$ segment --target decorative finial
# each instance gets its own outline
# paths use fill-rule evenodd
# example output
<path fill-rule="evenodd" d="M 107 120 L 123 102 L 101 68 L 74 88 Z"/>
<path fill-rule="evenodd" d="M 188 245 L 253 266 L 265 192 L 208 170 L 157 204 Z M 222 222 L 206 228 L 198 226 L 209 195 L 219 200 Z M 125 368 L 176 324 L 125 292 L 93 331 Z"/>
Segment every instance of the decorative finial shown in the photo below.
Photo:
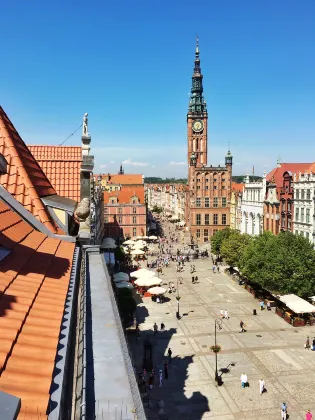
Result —
<path fill-rule="evenodd" d="M 199 42 L 198 33 L 196 36 L 196 53 L 199 53 Z"/>

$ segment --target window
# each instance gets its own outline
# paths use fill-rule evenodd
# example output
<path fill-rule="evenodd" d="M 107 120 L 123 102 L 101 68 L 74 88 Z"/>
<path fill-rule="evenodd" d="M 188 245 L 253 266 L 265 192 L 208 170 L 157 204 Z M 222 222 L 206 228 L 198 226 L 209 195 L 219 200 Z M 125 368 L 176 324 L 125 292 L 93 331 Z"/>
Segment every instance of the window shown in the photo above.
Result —
<path fill-rule="evenodd" d="M 206 187 L 205 185 L 205 189 L 208 190 L 209 189 L 208 184 Z"/>
<path fill-rule="evenodd" d="M 209 197 L 205 197 L 205 207 L 208 208 L 210 207 L 210 201 Z"/>
<path fill-rule="evenodd" d="M 204 180 L 207 182 L 209 182 L 209 179 L 207 178 Z"/>
<path fill-rule="evenodd" d="M 199 179 L 198 177 L 197 182 L 200 182 L 200 178 Z"/>
<path fill-rule="evenodd" d="M 225 182 L 225 178 L 222 178 L 222 182 Z"/>
<path fill-rule="evenodd" d="M 291 219 L 288 219 L 288 226 L 287 227 L 290 232 L 291 230 Z"/>
<path fill-rule="evenodd" d="M 208 233 L 208 229 L 204 229 L 204 237 L 208 237 L 209 236 Z"/>
<path fill-rule="evenodd" d="M 213 217 L 213 224 L 216 225 L 218 224 L 218 214 L 214 214 Z"/>
<path fill-rule="evenodd" d="M 305 236 L 309 241 L 309 232 L 307 232 L 306 231 Z"/>
<path fill-rule="evenodd" d="M 197 186 L 197 190 L 200 190 L 200 186 L 198 184 Z"/>
<path fill-rule="evenodd" d="M 299 190 L 296 190 L 295 194 L 295 198 L 298 199 L 299 199 Z"/>
<path fill-rule="evenodd" d="M 121 224 L 122 224 L 122 216 L 119 216 L 118 219 L 118 223 Z"/>
<path fill-rule="evenodd" d="M 1 261 L 7 256 L 11 253 L 11 250 L 1 246 L 0 244 L 0 261 Z"/>
<path fill-rule="evenodd" d="M 310 223 L 310 209 L 306 209 L 306 223 Z"/>
<path fill-rule="evenodd" d="M 136 224 L 137 222 L 137 217 L 135 216 L 133 216 L 133 224 Z"/>
<path fill-rule="evenodd" d="M 222 184 L 222 190 L 226 189 L 225 188 L 224 184 L 223 186 Z"/>
<path fill-rule="evenodd" d="M 213 189 L 216 190 L 217 190 L 217 186 L 214 186 Z"/>
<path fill-rule="evenodd" d="M 133 236 L 136 236 L 137 234 L 137 229 L 135 228 L 133 228 Z"/>
<path fill-rule="evenodd" d="M 202 198 L 198 197 L 196 199 L 196 207 L 201 207 L 201 199 Z"/>
<path fill-rule="evenodd" d="M 304 208 L 301 208 L 301 218 L 300 220 L 303 224 L 304 222 Z"/>
<path fill-rule="evenodd" d="M 201 233 L 200 229 L 197 229 L 196 234 L 197 238 L 200 238 L 201 234 Z"/>
<path fill-rule="evenodd" d="M 136 214 L 137 212 L 137 208 L 135 207 L 133 207 L 133 214 Z"/>
<path fill-rule="evenodd" d="M 290 212 L 291 212 L 292 205 L 291 201 L 288 201 L 287 204 L 287 211 Z"/>
<path fill-rule="evenodd" d="M 108 213 L 108 208 L 106 206 L 104 209 L 104 213 L 108 214 L 106 213 Z"/>
<path fill-rule="evenodd" d="M 196 223 L 197 225 L 201 225 L 201 214 L 196 214 Z"/>
<path fill-rule="evenodd" d="M 222 214 L 222 225 L 226 225 L 227 220 L 226 215 L 227 214 Z"/>
<path fill-rule="evenodd" d="M 303 188 L 301 191 L 301 199 L 304 200 L 305 198 L 305 191 Z"/>
<path fill-rule="evenodd" d="M 307 200 L 311 200 L 311 193 L 310 189 L 307 189 L 306 192 L 306 198 Z"/>
<path fill-rule="evenodd" d="M 210 218 L 209 214 L 205 214 L 205 225 L 209 225 L 209 222 Z"/>
<path fill-rule="evenodd" d="M 214 177 L 213 182 L 217 182 L 217 178 L 215 178 Z"/>
<path fill-rule="evenodd" d="M 227 201 L 226 197 L 222 197 L 222 207 L 226 207 Z"/>
<path fill-rule="evenodd" d="M 295 211 L 295 221 L 299 221 L 299 208 L 296 208 Z"/>
<path fill-rule="evenodd" d="M 218 207 L 218 197 L 214 197 L 213 203 L 213 207 L 216 208 Z"/>
<path fill-rule="evenodd" d="M 118 213 L 121 214 L 122 212 L 122 208 L 120 206 L 118 209 Z"/>

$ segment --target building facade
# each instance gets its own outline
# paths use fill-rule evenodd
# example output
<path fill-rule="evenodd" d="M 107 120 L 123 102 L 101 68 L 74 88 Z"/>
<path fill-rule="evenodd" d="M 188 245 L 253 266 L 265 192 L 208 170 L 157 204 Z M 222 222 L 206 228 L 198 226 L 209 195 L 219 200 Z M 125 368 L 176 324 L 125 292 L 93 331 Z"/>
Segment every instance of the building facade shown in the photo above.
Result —
<path fill-rule="evenodd" d="M 241 208 L 242 221 L 241 224 L 241 233 L 245 233 L 251 235 L 260 235 L 263 231 L 263 220 L 264 202 L 266 191 L 266 173 L 264 173 L 263 178 L 261 182 L 250 182 L 249 174 L 245 178 L 245 182 L 243 192 Z"/>
<path fill-rule="evenodd" d="M 145 201 L 144 186 L 131 187 L 121 186 L 119 190 L 111 191 L 104 191 L 104 233 L 105 237 L 110 237 L 121 240 L 127 238 L 138 236 L 142 236 L 147 234 L 147 209 Z"/>
<path fill-rule="evenodd" d="M 266 195 L 264 206 L 264 230 L 277 234 L 281 231 L 293 231 L 293 220 L 292 216 L 294 213 L 294 202 L 293 198 L 294 194 L 293 187 L 293 173 L 300 172 L 305 172 L 311 165 L 311 163 L 282 163 L 278 160 L 276 169 L 275 167 L 267 176 Z"/>
<path fill-rule="evenodd" d="M 226 228 L 230 225 L 230 209 L 229 204 L 231 196 L 232 162 L 232 156 L 229 150 L 227 154 L 224 166 L 207 166 L 208 154 L 208 116 L 206 104 L 203 95 L 203 78 L 200 65 L 198 40 L 197 42 L 190 99 L 187 117 L 188 163 L 188 187 L 186 205 L 186 221 L 192 240 L 203 242 L 207 242 L 212 235 L 218 230 Z"/>
<path fill-rule="evenodd" d="M 241 231 L 242 213 L 241 207 L 242 201 L 242 196 L 243 192 L 244 184 L 236 183 L 232 182 L 231 198 L 230 203 L 230 228 L 234 230 Z"/>
<path fill-rule="evenodd" d="M 185 221 L 185 212 L 186 192 L 187 186 L 183 184 L 145 184 L 145 188 L 147 200 L 148 208 L 152 210 L 153 206 L 157 206 L 162 208 L 165 215 L 169 214 L 171 216 L 175 219 L 181 221 Z"/>
<path fill-rule="evenodd" d="M 308 170 L 303 173 L 297 173 L 293 174 L 293 191 L 294 209 L 292 214 L 293 222 L 293 232 L 307 238 L 314 246 L 315 242 L 315 164 L 312 164 Z"/>

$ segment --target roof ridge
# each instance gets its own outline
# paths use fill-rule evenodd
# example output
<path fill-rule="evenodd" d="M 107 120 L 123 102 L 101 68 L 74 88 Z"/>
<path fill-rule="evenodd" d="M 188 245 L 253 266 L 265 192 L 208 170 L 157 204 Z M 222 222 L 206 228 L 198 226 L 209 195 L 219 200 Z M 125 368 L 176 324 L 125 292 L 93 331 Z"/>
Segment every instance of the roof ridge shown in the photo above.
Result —
<path fill-rule="evenodd" d="M 27 182 L 25 185 L 28 189 L 32 204 L 37 210 L 39 219 L 43 222 L 40 214 L 43 209 L 47 218 L 45 223 L 49 229 L 55 233 L 56 232 L 56 228 L 52 222 L 51 217 L 46 208 L 40 199 L 42 197 L 49 195 L 57 194 L 51 183 L 22 139 L 11 121 L 1 106 L 0 107 L 0 120 L 2 123 L 0 127 L 3 131 L 3 135 L 1 136 L 4 140 L 4 145 L 6 145 L 10 153 L 10 156 L 16 167 L 17 173 L 21 175 Z M 32 177 L 28 172 L 21 158 L 21 146 L 26 155 L 35 166 L 47 183 L 46 187 L 51 191 L 47 194 L 39 194 L 36 184 L 33 183 Z M 12 134 L 17 136 L 17 139 L 20 143 L 20 145 L 16 144 L 11 137 Z"/>

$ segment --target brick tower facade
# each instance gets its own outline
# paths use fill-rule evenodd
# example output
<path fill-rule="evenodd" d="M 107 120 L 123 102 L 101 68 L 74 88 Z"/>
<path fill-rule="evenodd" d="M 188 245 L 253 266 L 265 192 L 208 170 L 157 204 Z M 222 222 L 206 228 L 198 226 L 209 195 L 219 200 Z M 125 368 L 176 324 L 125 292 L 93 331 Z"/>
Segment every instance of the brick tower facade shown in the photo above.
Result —
<path fill-rule="evenodd" d="M 203 95 L 203 77 L 201 72 L 198 39 L 195 54 L 194 68 L 189 106 L 187 115 L 188 165 L 188 185 L 186 213 L 186 218 L 192 239 L 200 243 L 207 242 L 212 235 L 218 230 L 229 226 L 230 222 L 230 217 L 229 206 L 231 194 L 232 170 L 232 156 L 229 150 L 225 158 L 225 166 L 207 166 L 208 138 L 208 115 L 205 101 Z"/>

